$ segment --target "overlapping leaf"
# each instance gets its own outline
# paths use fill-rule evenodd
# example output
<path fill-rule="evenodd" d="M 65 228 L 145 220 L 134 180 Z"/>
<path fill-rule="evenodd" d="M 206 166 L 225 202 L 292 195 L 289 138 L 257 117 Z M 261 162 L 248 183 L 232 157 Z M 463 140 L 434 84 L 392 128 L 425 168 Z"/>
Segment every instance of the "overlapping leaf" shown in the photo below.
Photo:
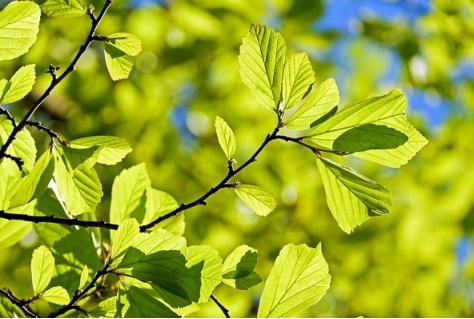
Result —
<path fill-rule="evenodd" d="M 55 262 L 52 254 L 49 249 L 44 246 L 40 246 L 39 248 L 35 249 L 32 256 L 31 265 L 32 284 L 33 288 L 34 295 L 38 295 L 46 289 L 50 282 L 54 271 Z"/>
<path fill-rule="evenodd" d="M 132 151 L 130 145 L 126 139 L 118 137 L 112 136 L 92 136 L 74 140 L 70 142 L 70 147 L 75 148 L 85 148 L 95 146 L 99 148 L 95 151 L 97 154 L 97 162 L 103 164 L 109 165 L 113 165 L 121 161 L 126 155 Z"/>
<path fill-rule="evenodd" d="M 132 286 L 128 287 L 121 285 L 118 295 L 119 302 L 118 317 L 135 318 L 177 318 L 180 317 L 160 301 L 158 299 L 154 298 L 146 292 L 138 288 Z M 106 309 L 110 309 L 112 305 L 108 305 Z"/>
<path fill-rule="evenodd" d="M 136 219 L 128 219 L 124 221 L 119 225 L 117 233 L 113 242 L 111 257 L 113 259 L 117 258 L 123 252 L 130 246 L 131 246 L 135 238 L 139 233 L 139 225 Z"/>
<path fill-rule="evenodd" d="M 61 18 L 67 18 L 80 16 L 86 14 L 86 6 L 82 0 L 47 0 L 41 5 L 41 9 L 46 15 L 50 17 Z"/>
<path fill-rule="evenodd" d="M 145 215 L 143 219 L 142 224 L 147 224 L 177 208 L 178 204 L 172 196 L 165 192 L 149 187 L 146 191 Z M 151 229 L 164 228 L 176 235 L 182 235 L 184 231 L 184 214 L 179 214 L 179 215 L 169 218 L 159 223 Z"/>
<path fill-rule="evenodd" d="M 282 96 L 285 108 L 291 108 L 301 99 L 308 90 L 314 81 L 314 71 L 313 71 L 307 53 L 297 53 L 290 57 L 286 62 L 283 75 L 283 79 Z"/>
<path fill-rule="evenodd" d="M 263 216 L 267 216 L 270 212 L 274 210 L 277 204 L 276 200 L 271 193 L 264 189 L 258 186 L 242 184 L 235 188 L 236 193 L 242 201 L 246 204 L 258 215 Z"/>
<path fill-rule="evenodd" d="M 35 66 L 36 65 L 32 64 L 21 67 L 12 77 L 9 81 L 4 79 L 0 80 L 0 104 L 7 104 L 12 103 L 21 99 L 29 93 L 32 89 L 35 82 L 36 75 L 35 70 Z"/>
<path fill-rule="evenodd" d="M 361 175 L 352 169 L 341 165 L 330 160 L 322 158 L 317 161 L 317 166 L 322 179 L 326 194 L 328 206 L 339 226 L 344 232 L 349 233 L 356 227 L 372 216 L 387 214 L 391 203 L 391 192 L 381 185 Z"/>
<path fill-rule="evenodd" d="M 139 54 L 142 50 L 141 42 L 140 39 L 133 35 L 128 33 L 115 33 L 107 36 L 107 43 L 128 55 L 133 57 Z"/>
<path fill-rule="evenodd" d="M 218 141 L 227 158 L 231 159 L 235 152 L 236 148 L 236 142 L 234 134 L 232 130 L 226 122 L 220 117 L 216 116 L 215 123 L 215 128 Z"/>
<path fill-rule="evenodd" d="M 117 297 L 115 296 L 110 298 L 106 299 L 98 304 L 95 308 L 89 311 L 88 313 L 90 317 L 99 318 L 114 318 L 117 311 Z"/>
<path fill-rule="evenodd" d="M 22 170 L 26 173 L 30 172 L 35 162 L 36 156 L 36 149 L 35 142 L 33 138 L 28 130 L 22 130 L 17 134 L 15 139 L 8 149 L 6 154 L 20 158 L 23 162 Z M 0 145 L 3 145 L 7 141 L 9 136 L 13 130 L 12 124 L 9 120 L 5 119 L 0 119 Z M 9 169 L 14 170 L 19 170 L 14 163 L 10 163 Z"/>
<path fill-rule="evenodd" d="M 109 40 L 105 42 L 105 47 L 104 47 L 106 66 L 111 77 L 114 81 L 128 78 L 134 64 L 133 56 L 137 55 L 142 49 L 140 40 L 136 37 L 130 34 L 124 33 L 115 33 L 106 38 Z"/>
<path fill-rule="evenodd" d="M 222 271 L 222 282 L 234 288 L 246 290 L 258 284 L 262 281 L 259 275 L 254 271 L 257 260 L 257 250 L 254 249 L 246 245 L 241 245 L 234 250 L 226 259 L 223 264 Z"/>

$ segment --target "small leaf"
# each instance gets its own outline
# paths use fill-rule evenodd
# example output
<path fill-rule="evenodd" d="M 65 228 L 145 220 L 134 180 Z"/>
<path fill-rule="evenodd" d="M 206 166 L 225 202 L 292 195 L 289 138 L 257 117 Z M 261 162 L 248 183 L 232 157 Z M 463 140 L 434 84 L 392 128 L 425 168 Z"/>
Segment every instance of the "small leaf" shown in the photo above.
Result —
<path fill-rule="evenodd" d="M 115 33 L 107 37 L 108 40 L 107 43 L 126 54 L 130 56 L 135 56 L 139 54 L 142 50 L 141 42 L 139 38 L 131 34 L 127 33 Z"/>
<path fill-rule="evenodd" d="M 97 162 L 103 164 L 109 165 L 113 165 L 121 161 L 126 155 L 132 151 L 130 145 L 126 139 L 118 137 L 112 136 L 90 136 L 92 137 L 87 137 L 70 141 L 70 147 L 75 148 L 98 146 L 99 148 L 95 151 L 97 156 Z"/>
<path fill-rule="evenodd" d="M 126 288 L 122 286 L 119 290 L 118 297 L 119 295 L 119 302 L 121 306 L 117 314 L 118 317 L 137 318 L 178 318 L 179 316 L 157 299 L 154 298 L 143 290 L 132 286 Z"/>
<path fill-rule="evenodd" d="M 3 93 L 2 97 L 0 101 L 0 104 L 7 104 L 15 102 L 21 99 L 29 93 L 32 89 L 35 82 L 36 75 L 35 70 L 35 66 L 36 65 L 32 64 L 21 67 L 12 77 L 8 82 L 5 87 L 0 93 Z"/>
<path fill-rule="evenodd" d="M 54 271 L 55 261 L 53 256 L 49 249 L 44 246 L 40 246 L 39 248 L 35 249 L 32 256 L 31 265 L 32 283 L 34 295 L 36 296 L 45 290 L 49 284 L 51 280 Z"/>
<path fill-rule="evenodd" d="M 41 5 L 41 9 L 46 16 L 57 18 L 67 18 L 81 16 L 86 14 L 86 6 L 82 0 L 47 0 Z"/>
<path fill-rule="evenodd" d="M 53 303 L 59 305 L 66 305 L 69 303 L 70 299 L 69 295 L 66 289 L 62 287 L 58 286 L 56 286 L 49 289 L 43 293 L 41 297 L 48 302 Z"/>
<path fill-rule="evenodd" d="M 15 139 L 8 149 L 6 153 L 12 156 L 18 157 L 24 162 L 23 168 L 23 172 L 27 173 L 31 171 L 36 159 L 36 147 L 35 142 L 33 138 L 28 130 L 22 130 L 17 134 Z M 0 144 L 3 145 L 7 141 L 9 136 L 13 130 L 12 124 L 9 120 L 5 119 L 0 119 Z M 15 169 L 18 170 L 17 166 Z"/>
<path fill-rule="evenodd" d="M 383 125 L 367 124 L 363 124 L 363 125 L 355 127 L 344 132 L 344 133 L 337 137 L 333 144 L 333 149 L 352 153 L 355 152 L 361 152 L 374 149 L 394 149 L 404 144 L 409 138 L 403 133 L 395 129 Z"/>
<path fill-rule="evenodd" d="M 315 248 L 311 248 L 303 244 L 297 246 L 290 244 L 284 247 L 277 258 L 268 278 L 262 294 L 258 311 L 258 317 L 295 317 L 301 312 L 319 301 L 329 288 L 331 277 L 328 272 L 328 265 L 322 254 L 320 244 Z"/>
<path fill-rule="evenodd" d="M 128 78 L 134 64 L 133 57 L 118 49 L 114 46 L 106 42 L 105 43 L 104 51 L 105 53 L 105 58 L 107 69 L 111 78 L 115 81 Z"/>
<path fill-rule="evenodd" d="M 372 216 L 387 214 L 391 203 L 391 198 L 390 191 L 385 188 L 381 185 L 361 175 L 352 169 L 341 165 L 330 160 L 322 158 L 317 161 L 318 169 L 320 173 L 325 190 L 328 207 L 339 226 L 344 232 L 349 233 L 356 227 Z"/>
<path fill-rule="evenodd" d="M 245 290 L 250 288 L 258 284 L 262 281 L 259 275 L 254 272 L 257 260 L 257 250 L 245 245 L 241 245 L 234 250 L 226 259 L 223 264 L 223 283 L 235 288 Z"/>
<path fill-rule="evenodd" d="M 240 62 L 240 73 L 242 80 L 250 89 L 252 93 L 261 105 L 270 110 L 276 110 L 281 100 L 281 94 L 283 78 L 283 72 L 286 56 L 286 44 L 281 34 L 276 32 L 272 29 L 262 26 L 252 24 L 249 31 L 243 39 L 243 43 L 240 47 L 239 64 Z"/>
<path fill-rule="evenodd" d="M 136 219 L 131 218 L 124 221 L 119 225 L 117 233 L 113 242 L 111 257 L 113 260 L 120 256 L 122 252 L 123 252 L 132 244 L 134 239 L 139 233 L 139 225 Z"/>
<path fill-rule="evenodd" d="M 11 1 L 0 13 L 0 61 L 13 59 L 27 52 L 32 45 L 36 40 L 37 34 L 39 29 L 39 25 L 41 12 L 38 5 L 31 1 Z"/>
<path fill-rule="evenodd" d="M 89 317 L 98 318 L 114 318 L 117 311 L 117 297 L 115 296 L 110 298 L 106 299 L 98 304 L 95 308 L 89 311 L 88 312 Z"/>
<path fill-rule="evenodd" d="M 271 193 L 264 189 L 258 186 L 242 184 L 235 188 L 235 191 L 241 200 L 246 204 L 258 215 L 263 216 L 267 216 L 276 207 L 277 203 L 275 199 Z"/>
<path fill-rule="evenodd" d="M 79 279 L 79 284 L 78 288 L 80 289 L 84 287 L 87 282 L 89 276 L 88 272 L 88 268 L 87 265 L 85 265 L 81 273 L 80 280 Z"/>
<path fill-rule="evenodd" d="M 286 62 L 284 70 L 283 81 L 282 94 L 285 108 L 292 108 L 304 95 L 310 86 L 314 81 L 314 72 L 312 69 L 311 64 L 306 53 L 297 53 L 290 57 Z"/>
<path fill-rule="evenodd" d="M 219 143 L 227 158 L 230 160 L 235 153 L 236 147 L 236 142 L 234 134 L 232 130 L 226 122 L 220 117 L 216 116 L 215 123 L 215 128 L 218 140 Z"/>
<path fill-rule="evenodd" d="M 313 123 L 333 109 L 339 102 L 339 92 L 334 79 L 331 78 L 322 83 L 317 89 L 313 88 L 310 93 L 306 96 L 300 104 L 301 104 L 294 114 L 286 121 L 285 126 L 291 129 L 298 130 L 302 130 L 309 129 L 312 123 Z"/>

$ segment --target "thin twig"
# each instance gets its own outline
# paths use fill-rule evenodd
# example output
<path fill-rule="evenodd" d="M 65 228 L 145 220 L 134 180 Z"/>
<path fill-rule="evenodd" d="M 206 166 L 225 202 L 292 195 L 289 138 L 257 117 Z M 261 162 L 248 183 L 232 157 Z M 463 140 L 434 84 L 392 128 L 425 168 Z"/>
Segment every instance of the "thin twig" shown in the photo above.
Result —
<path fill-rule="evenodd" d="M 27 301 L 23 300 L 20 299 L 13 295 L 13 293 L 8 289 L 4 288 L 0 288 L 0 294 L 4 295 L 10 302 L 20 308 L 27 317 L 38 317 L 38 313 L 37 315 L 29 306 Z"/>
<path fill-rule="evenodd" d="M 210 297 L 216 304 L 221 310 L 225 316 L 227 318 L 231 318 L 229 314 L 229 310 L 222 305 L 217 299 L 214 295 L 211 295 Z"/>
<path fill-rule="evenodd" d="M 305 142 L 304 142 L 303 138 L 299 137 L 300 138 L 295 138 L 287 136 L 282 135 L 278 135 L 274 137 L 276 138 L 274 139 L 279 139 L 283 140 L 287 142 L 292 142 L 303 146 L 309 149 L 314 153 L 319 154 L 323 152 L 328 153 L 332 153 L 334 154 L 343 156 L 344 155 L 348 155 L 349 153 L 341 151 L 329 149 L 321 148 L 319 148 Z"/>
<path fill-rule="evenodd" d="M 64 145 L 68 143 L 67 142 L 59 136 L 59 134 L 55 132 L 51 129 L 45 126 L 40 122 L 31 121 L 27 121 L 26 124 L 32 127 L 34 127 L 41 131 L 45 131 L 50 137 L 52 143 L 54 140 L 54 139 L 58 140 L 60 143 Z"/>

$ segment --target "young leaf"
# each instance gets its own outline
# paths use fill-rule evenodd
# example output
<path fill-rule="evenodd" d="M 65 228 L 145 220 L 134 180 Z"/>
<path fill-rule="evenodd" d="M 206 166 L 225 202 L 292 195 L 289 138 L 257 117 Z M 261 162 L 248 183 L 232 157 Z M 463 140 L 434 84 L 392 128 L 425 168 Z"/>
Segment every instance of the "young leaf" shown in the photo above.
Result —
<path fill-rule="evenodd" d="M 290 57 L 286 62 L 284 70 L 283 79 L 282 95 L 285 108 L 292 108 L 304 95 L 310 86 L 314 81 L 314 72 L 310 62 L 306 53 L 297 53 Z"/>
<path fill-rule="evenodd" d="M 118 229 L 117 233 L 113 242 L 111 257 L 112 259 L 116 259 L 123 252 L 132 244 L 134 239 L 139 233 L 139 225 L 136 219 L 131 218 L 126 220 L 121 223 Z"/>
<path fill-rule="evenodd" d="M 241 200 L 246 204 L 258 215 L 263 216 L 267 216 L 276 207 L 277 203 L 275 199 L 271 193 L 264 189 L 258 186 L 242 184 L 235 188 L 235 191 Z"/>
<path fill-rule="evenodd" d="M 276 110 L 281 100 L 281 93 L 283 78 L 283 73 L 286 56 L 286 44 L 281 34 L 268 27 L 252 24 L 249 31 L 244 38 L 240 50 L 239 60 L 240 66 L 240 73 L 242 80 L 250 89 L 252 93 L 261 105 L 270 110 Z"/>
<path fill-rule="evenodd" d="M 133 286 L 125 287 L 122 285 L 119 290 L 118 296 L 119 300 L 119 308 L 117 312 L 117 317 L 138 318 L 178 318 L 179 316 L 157 299 L 154 298 L 143 290 L 140 289 Z"/>
<path fill-rule="evenodd" d="M 126 139 L 118 137 L 112 136 L 91 136 L 70 141 L 70 147 L 75 148 L 98 146 L 99 148 L 95 151 L 97 156 L 97 162 L 103 164 L 109 165 L 113 165 L 121 161 L 126 155 L 132 151 L 130 145 Z"/>
<path fill-rule="evenodd" d="M 108 36 L 107 39 L 107 43 L 112 46 L 126 54 L 130 56 L 135 56 L 139 54 L 142 50 L 141 42 L 140 39 L 133 35 L 128 33 L 115 33 Z"/>
<path fill-rule="evenodd" d="M 257 260 L 257 250 L 254 249 L 246 245 L 241 245 L 234 250 L 226 259 L 223 264 L 222 274 L 222 282 L 237 289 L 246 290 L 258 284 L 262 281 L 259 275 L 254 272 Z"/>
<path fill-rule="evenodd" d="M 53 256 L 49 249 L 44 246 L 41 246 L 34 250 L 32 257 L 31 264 L 31 270 L 33 291 L 35 296 L 41 293 L 46 289 L 50 282 L 54 271 L 55 261 Z"/>
<path fill-rule="evenodd" d="M 87 282 L 89 274 L 88 273 L 88 269 L 87 265 L 85 265 L 81 273 L 80 280 L 79 279 L 79 284 L 78 288 L 80 289 L 84 287 Z"/>
<path fill-rule="evenodd" d="M 234 154 L 236 149 L 236 142 L 234 134 L 232 130 L 226 122 L 220 117 L 216 116 L 215 123 L 215 128 L 219 144 L 224 152 L 227 158 L 230 160 Z"/>
<path fill-rule="evenodd" d="M 333 216 L 336 220 L 339 226 L 344 232 L 349 233 L 356 227 L 372 216 L 387 214 L 391 203 L 391 198 L 390 191 L 385 188 L 381 185 L 361 175 L 352 169 L 341 165 L 330 160 L 322 158 L 317 160 L 317 164 L 325 190 L 328 206 Z"/>
<path fill-rule="evenodd" d="M 124 52 L 118 49 L 114 46 L 106 42 L 105 43 L 104 52 L 107 69 L 111 78 L 115 81 L 128 78 L 134 64 L 134 61 L 132 57 Z"/>
<path fill-rule="evenodd" d="M 117 311 L 117 297 L 115 296 L 110 298 L 106 299 L 98 304 L 95 308 L 87 312 L 90 317 L 97 318 L 114 318 Z"/>
<path fill-rule="evenodd" d="M 41 298 L 47 301 L 48 302 L 53 303 L 59 305 L 65 305 L 69 303 L 70 299 L 69 295 L 66 289 L 60 286 L 54 286 L 46 291 L 42 294 Z"/>
<path fill-rule="evenodd" d="M 16 207 L 24 205 L 34 199 L 37 198 L 43 194 L 52 178 L 55 165 L 54 157 L 47 151 L 40 157 L 33 167 L 31 171 L 21 182 L 18 189 L 12 197 L 10 201 L 10 207 Z"/>
<path fill-rule="evenodd" d="M 10 170 L 4 167 L 3 162 L 0 166 L 0 210 L 8 210 L 11 206 L 11 199 L 21 185 L 21 172 L 18 171 L 18 168 L 14 168 L 10 172 Z"/>
<path fill-rule="evenodd" d="M 40 15 L 41 14 L 39 6 L 33 2 L 29 1 L 11 1 L 0 13 L 0 61 L 13 59 L 27 52 L 31 46 L 36 41 L 36 37 L 39 29 Z"/>
<path fill-rule="evenodd" d="M 86 14 L 86 6 L 82 0 L 47 0 L 41 5 L 41 9 L 46 16 L 57 18 L 67 18 L 80 16 Z"/>
<path fill-rule="evenodd" d="M 313 88 L 309 94 L 305 97 L 301 103 L 301 105 L 291 117 L 286 121 L 285 126 L 291 129 L 298 130 L 310 129 L 311 124 L 329 112 L 339 103 L 339 92 L 334 79 L 330 78 L 325 81 L 317 88 Z"/>
<path fill-rule="evenodd" d="M 21 67 L 12 77 L 6 84 L 4 88 L 0 93 L 1 95 L 0 104 L 7 104 L 12 103 L 21 99 L 32 90 L 33 86 L 35 82 L 36 75 L 35 70 L 35 66 L 36 65 L 32 64 Z"/>
<path fill-rule="evenodd" d="M 36 156 L 36 147 L 35 142 L 33 138 L 28 130 L 21 130 L 17 135 L 15 139 L 11 145 L 8 149 L 7 153 L 12 156 L 19 157 L 23 162 L 23 172 L 27 173 L 30 172 L 35 162 Z M 4 144 L 13 130 L 12 124 L 9 120 L 5 119 L 0 119 L 0 145 Z"/>
<path fill-rule="evenodd" d="M 383 125 L 367 124 L 363 124 L 363 125 L 355 127 L 346 131 L 336 138 L 336 139 L 333 143 L 333 149 L 352 153 L 355 152 L 361 152 L 374 149 L 394 149 L 404 144 L 409 138 L 403 133 L 395 129 Z"/>
<path fill-rule="evenodd" d="M 0 219 L 0 249 L 4 248 L 9 247 L 19 242 L 33 227 L 32 223 L 23 221 L 14 221 L 16 220 L 9 221 L 4 219 Z M 26 205 L 9 210 L 9 212 L 13 213 L 33 215 L 35 203 L 34 201 Z"/>
<path fill-rule="evenodd" d="M 329 288 L 331 277 L 328 272 L 328 265 L 323 256 L 321 250 L 321 243 L 315 248 L 311 248 L 303 244 L 297 246 L 290 244 L 284 247 L 277 258 L 268 278 L 262 294 L 258 311 L 258 317 L 294 317 L 307 308 L 318 302 Z"/>

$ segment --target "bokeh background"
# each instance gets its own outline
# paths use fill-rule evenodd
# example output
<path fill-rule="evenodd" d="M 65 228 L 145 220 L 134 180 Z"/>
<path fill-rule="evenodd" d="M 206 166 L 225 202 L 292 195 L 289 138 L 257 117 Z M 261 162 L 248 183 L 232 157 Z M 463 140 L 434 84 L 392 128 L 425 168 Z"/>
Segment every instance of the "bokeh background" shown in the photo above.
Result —
<path fill-rule="evenodd" d="M 214 118 L 217 114 L 230 124 L 237 137 L 237 161 L 242 164 L 255 150 L 276 124 L 273 114 L 259 106 L 239 76 L 238 54 L 239 46 L 251 23 L 264 24 L 282 32 L 291 52 L 308 51 L 319 84 L 328 77 L 334 77 L 340 89 L 341 105 L 399 88 L 406 92 L 409 103 L 406 115 L 431 142 L 408 164 L 400 169 L 392 169 L 351 158 L 337 158 L 390 189 L 393 194 L 393 207 L 389 215 L 373 218 L 348 235 L 341 231 L 327 209 L 324 192 L 313 155 L 307 150 L 280 142 L 272 143 L 251 166 L 238 176 L 239 181 L 260 185 L 271 191 L 279 202 L 277 209 L 266 218 L 257 217 L 240 202 L 232 191 L 225 190 L 210 198 L 208 205 L 185 212 L 187 244 L 213 245 L 224 258 L 239 244 L 246 244 L 259 250 L 258 272 L 266 278 L 280 249 L 287 243 L 317 245 L 320 241 L 332 275 L 331 288 L 319 303 L 302 313 L 301 317 L 470 317 L 474 316 L 474 260 L 472 252 L 474 227 L 474 2 L 467 0 L 191 0 L 132 1 L 116 0 L 98 30 L 103 35 L 124 31 L 134 34 L 141 39 L 143 47 L 129 80 L 112 82 L 107 74 L 101 43 L 94 43 L 81 60 L 76 71 L 54 91 L 36 117 L 68 140 L 93 135 L 115 135 L 127 138 L 135 150 L 118 166 L 97 168 L 106 193 L 98 208 L 98 218 L 107 218 L 113 179 L 122 169 L 145 161 L 154 187 L 170 193 L 180 202 L 189 202 L 204 193 L 226 174 L 227 164 L 213 131 Z M 11 112 L 19 117 L 49 84 L 50 76 L 44 73 L 50 63 L 65 68 L 87 34 L 90 22 L 87 17 L 60 20 L 43 17 L 37 42 L 28 53 L 15 61 L 5 61 L 0 64 L 0 77 L 10 77 L 18 67 L 28 63 L 37 63 L 37 84 L 25 101 L 10 106 Z M 0 252 L 0 285 L 10 287 L 20 296 L 29 297 L 29 264 L 32 251 L 39 243 L 32 233 L 18 244 Z M 262 284 L 248 291 L 237 291 L 220 286 L 215 294 L 235 317 L 255 316 Z M 203 306 L 193 316 L 223 316 L 213 302 Z M 46 149 L 48 137 L 33 130 L 39 148 Z M 99 9 L 104 1 L 94 0 L 93 4 Z"/>

